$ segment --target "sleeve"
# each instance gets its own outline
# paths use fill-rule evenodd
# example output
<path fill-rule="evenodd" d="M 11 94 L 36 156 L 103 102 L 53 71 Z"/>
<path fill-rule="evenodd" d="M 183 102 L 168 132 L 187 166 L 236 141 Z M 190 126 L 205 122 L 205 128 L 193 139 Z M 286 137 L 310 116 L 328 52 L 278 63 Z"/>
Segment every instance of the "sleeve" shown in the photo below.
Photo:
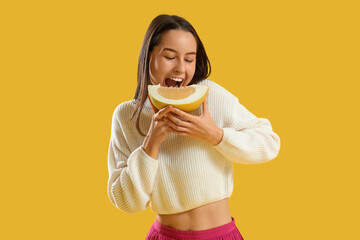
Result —
<path fill-rule="evenodd" d="M 225 158 L 233 162 L 247 164 L 252 164 L 261 163 L 272 160 L 278 155 L 280 147 L 280 137 L 273 131 L 269 120 L 264 118 L 258 118 L 239 103 L 238 98 L 232 96 L 230 106 L 236 106 L 231 113 L 231 117 L 228 126 L 222 128 L 223 130 L 223 139 L 215 147 Z"/>
<path fill-rule="evenodd" d="M 153 188 L 154 181 L 158 167 L 158 161 L 147 155 L 141 146 L 140 146 L 132 152 L 130 151 L 119 120 L 118 107 L 114 112 L 112 119 L 111 135 L 108 153 L 108 166 L 109 176 L 107 189 L 109 198 L 114 205 L 121 210 L 130 213 L 140 212 L 145 210 L 149 204 L 150 198 Z"/>

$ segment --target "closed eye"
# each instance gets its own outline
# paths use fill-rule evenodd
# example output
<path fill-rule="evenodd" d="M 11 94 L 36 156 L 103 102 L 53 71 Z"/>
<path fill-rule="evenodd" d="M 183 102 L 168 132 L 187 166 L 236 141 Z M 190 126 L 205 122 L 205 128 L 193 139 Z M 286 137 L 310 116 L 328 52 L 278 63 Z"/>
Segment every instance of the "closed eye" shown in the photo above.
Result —
<path fill-rule="evenodd" d="M 172 60 L 176 58 L 174 58 L 164 57 L 167 59 Z M 194 61 L 191 60 L 185 60 L 185 61 L 190 63 Z"/>

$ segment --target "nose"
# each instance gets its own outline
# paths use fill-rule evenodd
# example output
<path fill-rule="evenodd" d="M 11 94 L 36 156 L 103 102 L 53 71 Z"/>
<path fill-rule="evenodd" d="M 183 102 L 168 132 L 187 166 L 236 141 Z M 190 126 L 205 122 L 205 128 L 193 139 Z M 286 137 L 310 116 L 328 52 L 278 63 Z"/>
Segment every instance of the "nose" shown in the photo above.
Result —
<path fill-rule="evenodd" d="M 177 61 L 175 68 L 174 66 L 174 71 L 177 73 L 184 73 L 185 71 L 185 66 L 183 62 L 184 61 L 178 60 L 180 61 Z"/>

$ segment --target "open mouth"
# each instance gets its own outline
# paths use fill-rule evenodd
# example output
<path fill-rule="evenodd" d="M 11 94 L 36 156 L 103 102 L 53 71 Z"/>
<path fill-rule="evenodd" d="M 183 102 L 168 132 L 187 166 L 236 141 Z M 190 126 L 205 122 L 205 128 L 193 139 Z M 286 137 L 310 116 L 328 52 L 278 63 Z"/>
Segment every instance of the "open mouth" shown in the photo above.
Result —
<path fill-rule="evenodd" d="M 166 78 L 165 81 L 165 86 L 168 87 L 180 87 L 180 86 L 183 81 L 183 79 L 181 78 Z"/>

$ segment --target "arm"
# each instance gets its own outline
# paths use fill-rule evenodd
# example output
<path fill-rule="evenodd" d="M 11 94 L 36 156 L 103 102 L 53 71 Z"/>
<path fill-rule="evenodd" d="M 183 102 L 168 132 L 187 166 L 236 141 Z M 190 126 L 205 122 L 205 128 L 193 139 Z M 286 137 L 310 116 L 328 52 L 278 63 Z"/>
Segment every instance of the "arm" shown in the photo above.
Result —
<path fill-rule="evenodd" d="M 112 203 L 118 208 L 129 213 L 133 213 L 143 211 L 147 208 L 153 188 L 153 185 L 158 166 L 158 161 L 146 154 L 143 148 L 140 146 L 131 153 L 124 135 L 122 131 L 121 124 L 119 118 L 119 107 L 114 112 L 112 120 L 111 135 L 108 156 L 108 169 L 109 173 L 108 186 L 108 195 Z"/>
<path fill-rule="evenodd" d="M 262 118 L 258 118 L 241 105 L 236 97 L 233 97 L 231 106 L 235 106 L 228 126 L 222 128 L 223 132 L 223 138 L 215 147 L 225 158 L 231 161 L 239 163 L 250 164 L 260 163 L 272 160 L 278 155 L 280 147 L 280 137 L 273 131 L 269 120 Z"/>

